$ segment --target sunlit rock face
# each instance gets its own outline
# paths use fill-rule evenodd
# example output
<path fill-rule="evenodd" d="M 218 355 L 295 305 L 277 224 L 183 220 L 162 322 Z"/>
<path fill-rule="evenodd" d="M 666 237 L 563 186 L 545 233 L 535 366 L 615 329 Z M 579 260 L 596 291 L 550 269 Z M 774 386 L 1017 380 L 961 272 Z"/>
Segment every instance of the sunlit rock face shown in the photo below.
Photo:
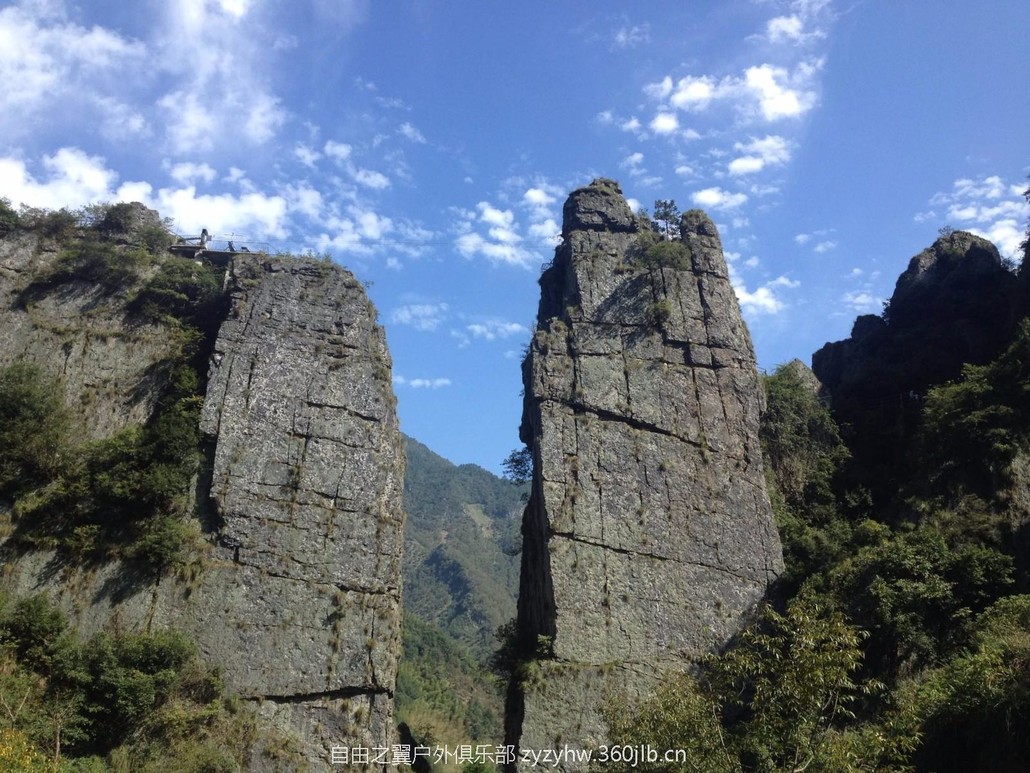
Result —
<path fill-rule="evenodd" d="M 676 251 L 664 261 L 642 256 L 637 222 L 615 182 L 599 180 L 571 194 L 564 208 L 563 242 L 539 281 L 542 289 L 537 328 L 524 364 L 525 402 L 521 433 L 534 457 L 533 489 L 525 514 L 518 632 L 525 663 L 517 672 L 509 695 L 508 740 L 524 749 L 585 748 L 605 741 L 601 704 L 609 695 L 646 695 L 664 672 L 688 668 L 695 659 L 724 645 L 740 629 L 782 568 L 782 554 L 765 485 L 758 435 L 761 394 L 752 345 L 731 286 L 717 230 L 707 215 L 696 210 L 683 214 Z"/>

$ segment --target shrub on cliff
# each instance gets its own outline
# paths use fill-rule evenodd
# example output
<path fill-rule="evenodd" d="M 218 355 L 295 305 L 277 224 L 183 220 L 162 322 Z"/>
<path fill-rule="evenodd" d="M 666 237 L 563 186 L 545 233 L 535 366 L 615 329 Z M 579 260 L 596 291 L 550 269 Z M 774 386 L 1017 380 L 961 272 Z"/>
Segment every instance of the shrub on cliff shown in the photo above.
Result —
<path fill-rule="evenodd" d="M 18 228 L 20 224 L 20 219 L 17 211 L 13 208 L 9 199 L 5 197 L 0 198 L 0 237 Z"/>
<path fill-rule="evenodd" d="M 139 770 L 228 771 L 240 769 L 253 738 L 253 719 L 225 696 L 221 678 L 198 663 L 195 645 L 175 631 L 116 635 L 101 633 L 84 642 L 68 629 L 64 615 L 44 596 L 29 596 L 3 606 L 0 618 L 0 762 L 12 757 L 26 770 L 57 770 L 57 760 L 68 771 Z"/>
<path fill-rule="evenodd" d="M 18 362 L 0 370 L 0 495 L 6 496 L 16 494 L 42 484 L 52 478 L 61 467 L 66 449 L 71 420 L 64 402 L 63 391 L 57 380 L 46 377 L 37 365 L 25 362 Z"/>

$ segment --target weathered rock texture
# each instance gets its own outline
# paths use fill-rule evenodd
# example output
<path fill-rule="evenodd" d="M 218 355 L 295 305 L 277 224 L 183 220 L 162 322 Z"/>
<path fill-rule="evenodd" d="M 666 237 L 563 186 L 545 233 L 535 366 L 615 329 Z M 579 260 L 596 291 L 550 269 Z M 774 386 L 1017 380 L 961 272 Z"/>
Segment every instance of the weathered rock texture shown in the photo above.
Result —
<path fill-rule="evenodd" d="M 824 388 L 859 469 L 869 471 L 865 479 L 857 481 L 888 498 L 896 489 L 896 480 L 907 460 L 895 455 L 907 448 L 905 441 L 917 426 L 925 392 L 932 386 L 958 378 L 964 363 L 984 364 L 994 358 L 1011 339 L 1026 306 L 1022 283 L 1004 264 L 994 244 L 968 232 L 956 231 L 935 241 L 933 245 L 912 258 L 900 277 L 883 316 L 869 315 L 857 317 L 850 338 L 825 345 L 812 356 L 812 369 Z"/>
<path fill-rule="evenodd" d="M 173 627 L 192 635 L 208 665 L 221 667 L 228 689 L 251 700 L 272 728 L 295 738 L 297 751 L 315 771 L 328 767 L 329 745 L 388 747 L 393 739 L 392 703 L 400 645 L 403 449 L 397 421 L 385 338 L 363 289 L 348 272 L 325 263 L 253 254 L 235 257 L 227 270 L 228 315 L 218 331 L 202 418 L 209 462 L 198 483 L 198 527 L 209 542 L 199 575 L 188 582 L 168 575 L 157 583 L 116 562 L 84 572 L 63 565 L 53 553 L 8 554 L 3 582 L 16 593 L 46 591 L 59 601 L 84 636 L 102 629 L 137 630 Z M 95 434 L 107 434 L 131 422 L 146 421 L 160 392 L 165 328 L 133 328 L 116 297 L 96 306 L 93 288 L 75 284 L 24 309 L 3 305 L 1 363 L 26 356 L 62 375 L 74 407 L 80 394 L 97 394 L 83 405 L 98 419 Z M 29 236 L 0 242 L 0 283 L 10 299 L 22 271 L 52 258 Z M 252 760 L 252 770 L 292 769 L 299 760 L 283 763 L 263 754 L 260 738 Z"/>
<path fill-rule="evenodd" d="M 537 657 L 522 666 L 509 696 L 508 740 L 525 749 L 584 748 L 605 741 L 605 728 L 598 709 L 607 693 L 624 691 L 631 697 L 648 692 L 664 671 L 688 668 L 692 660 L 725 644 L 735 634 L 782 568 L 782 555 L 764 482 L 758 436 L 761 397 L 752 346 L 727 274 L 718 233 L 709 218 L 696 210 L 683 215 L 681 230 L 690 255 L 685 268 L 639 268 L 632 265 L 637 225 L 616 183 L 602 179 L 572 194 L 565 206 L 563 242 L 542 278 L 538 326 L 523 368 L 526 397 L 521 434 L 534 456 L 533 490 L 526 510 L 518 624 L 522 650 L 537 650 Z"/>
<path fill-rule="evenodd" d="M 59 252 L 59 243 L 31 232 L 15 232 L 0 240 L 0 367 L 22 358 L 37 362 L 62 379 L 69 405 L 87 419 L 82 428 L 94 438 L 107 437 L 129 423 L 143 423 L 152 413 L 164 382 L 161 364 L 178 349 L 162 325 L 125 323 L 125 296 L 112 296 L 93 283 L 81 282 L 66 283 L 53 293 L 25 293 L 26 288 L 52 265 Z"/>
<path fill-rule="evenodd" d="M 237 692 L 262 700 L 265 712 L 283 717 L 313 743 L 314 758 L 325 764 L 328 744 L 387 746 L 392 733 L 392 699 L 399 651 L 402 530 L 403 449 L 397 423 L 385 336 L 360 285 L 345 271 L 308 261 L 238 257 L 231 266 L 232 306 L 218 336 L 200 428 L 215 442 L 211 494 L 216 507 L 218 561 L 182 609 L 205 652 L 224 667 L 227 679 Z"/>

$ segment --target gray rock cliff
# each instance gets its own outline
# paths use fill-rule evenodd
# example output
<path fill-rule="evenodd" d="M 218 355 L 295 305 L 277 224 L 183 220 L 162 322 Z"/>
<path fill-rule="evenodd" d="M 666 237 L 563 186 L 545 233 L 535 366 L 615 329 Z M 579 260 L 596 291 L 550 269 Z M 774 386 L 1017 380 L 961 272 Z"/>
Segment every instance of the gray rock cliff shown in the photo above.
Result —
<path fill-rule="evenodd" d="M 393 696 L 400 646 L 403 450 L 391 384 L 391 362 L 382 328 L 360 284 L 344 269 L 318 261 L 252 254 L 234 256 L 226 271 L 227 312 L 217 331 L 200 423 L 207 455 L 197 482 L 195 527 L 204 548 L 192 576 L 139 576 L 118 561 L 82 569 L 63 563 L 52 551 L 4 551 L 4 585 L 15 594 L 44 591 L 59 603 L 83 636 L 101 630 L 155 630 L 170 626 L 191 635 L 208 665 L 220 667 L 228 689 L 250 701 L 269 728 L 294 740 L 293 760 L 318 770 L 328 767 L 329 745 L 387 747 L 393 742 Z M 149 418 L 164 386 L 161 365 L 171 349 L 169 329 L 159 323 L 138 324 L 126 314 L 127 294 L 104 293 L 86 281 L 67 283 L 24 303 L 24 285 L 55 261 L 57 246 L 28 232 L 0 238 L 0 365 L 25 357 L 63 379 L 70 405 L 87 417 L 92 435 L 103 436 Z M 294 766 L 264 754 L 258 738 L 251 770 L 282 770 Z"/>
<path fill-rule="evenodd" d="M 605 726 L 599 710 L 607 694 L 644 695 L 666 671 L 688 668 L 693 660 L 722 646 L 737 633 L 782 568 L 782 554 L 765 486 L 758 435 L 761 394 L 751 342 L 730 283 L 717 230 L 705 214 L 691 210 L 681 219 L 682 257 L 669 266 L 641 265 L 637 225 L 616 182 L 600 179 L 568 197 L 562 243 L 540 280 L 542 292 L 536 331 L 524 364 L 525 402 L 521 435 L 535 457 L 532 494 L 524 515 L 524 539 L 518 619 L 520 646 L 527 657 L 511 685 L 507 721 L 508 742 L 526 749 L 585 748 L 605 742 Z"/>

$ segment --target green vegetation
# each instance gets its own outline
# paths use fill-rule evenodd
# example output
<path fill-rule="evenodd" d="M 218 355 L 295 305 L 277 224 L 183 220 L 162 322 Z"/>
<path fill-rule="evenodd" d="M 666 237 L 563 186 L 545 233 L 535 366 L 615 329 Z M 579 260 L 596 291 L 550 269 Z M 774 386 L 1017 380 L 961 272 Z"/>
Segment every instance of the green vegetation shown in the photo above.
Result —
<path fill-rule="evenodd" d="M 20 295 L 26 307 L 66 286 L 83 284 L 99 289 L 105 303 L 124 315 L 127 330 L 142 323 L 160 324 L 170 345 L 167 359 L 155 365 L 153 376 L 161 394 L 146 426 L 129 426 L 102 440 L 88 440 L 64 403 L 64 386 L 34 365 L 20 362 L 0 370 L 0 495 L 12 501 L 14 546 L 56 548 L 64 559 L 84 563 L 122 557 L 158 573 L 187 562 L 195 531 L 188 522 L 190 485 L 199 463 L 199 418 L 208 356 L 223 304 L 220 273 L 216 268 L 162 253 L 169 235 L 157 223 L 147 223 L 135 205 L 94 205 L 76 213 L 22 210 L 19 227 L 60 237 L 60 252 L 48 272 L 34 279 Z"/>
<path fill-rule="evenodd" d="M 64 403 L 63 392 L 56 380 L 46 378 L 38 366 L 30 363 L 18 362 L 0 370 L 0 496 L 9 497 L 16 496 L 31 487 L 33 483 L 52 479 L 62 467 L 65 448 L 72 421 L 71 416 Z"/>
<path fill-rule="evenodd" d="M 511 451 L 501 465 L 504 472 L 504 478 L 516 484 L 524 484 L 531 481 L 533 468 L 532 452 L 526 445 Z"/>
<path fill-rule="evenodd" d="M 1015 729 L 1030 719 L 1030 600 L 1028 584 L 1024 492 L 1030 476 L 1030 322 L 1025 322 L 1006 350 L 989 365 L 966 367 L 960 380 L 930 388 L 913 426 L 893 429 L 894 456 L 908 461 L 896 472 L 892 498 L 873 500 L 832 416 L 817 395 L 818 384 L 795 362 L 764 378 L 768 407 L 760 426 L 766 474 L 785 551 L 786 571 L 778 591 L 786 601 L 786 612 L 769 611 L 725 653 L 702 662 L 694 674 L 673 679 L 631 712 L 613 711 L 609 720 L 617 742 L 690 750 L 689 765 L 658 764 L 638 770 L 763 771 L 812 770 L 1018 770 L 1026 763 L 1030 745 Z M 861 444 L 883 429 L 874 423 L 850 427 L 849 437 Z"/>
<path fill-rule="evenodd" d="M 679 236 L 679 229 L 680 213 L 675 201 L 671 200 L 655 200 L 654 207 L 653 221 L 666 240 L 670 240 Z"/>
<path fill-rule="evenodd" d="M 113 636 L 103 632 L 84 642 L 69 631 L 64 616 L 42 596 L 30 596 L 14 601 L 3 600 L 0 622 L 0 761 L 13 763 L 4 770 L 47 771 L 197 771 L 235 771 L 246 762 L 247 751 L 256 739 L 256 727 L 252 716 L 225 694 L 219 675 L 200 666 L 193 645 L 181 635 L 170 631 Z"/>
<path fill-rule="evenodd" d="M 406 515 L 405 612 L 435 625 L 471 651 L 478 662 L 485 662 L 493 648 L 493 635 L 498 626 L 514 616 L 520 548 L 520 517 L 527 485 L 504 480 L 475 465 L 456 466 L 410 438 L 406 440 L 407 462 L 404 496 Z"/>
<path fill-rule="evenodd" d="M 637 767 L 615 765 L 604 769 L 655 771 L 689 770 L 704 771 L 851 771 L 892 769 L 915 746 L 917 735 L 911 717 L 889 710 L 877 725 L 858 721 L 856 710 L 864 698 L 880 689 L 874 681 L 858 682 L 855 676 L 861 661 L 860 634 L 838 613 L 829 612 L 806 598 L 791 603 L 784 615 L 766 608 L 762 626 L 745 631 L 737 645 L 722 655 L 710 657 L 699 676 L 681 675 L 670 681 L 630 714 L 614 703 L 606 714 L 615 744 L 648 744 L 656 750 L 685 749 L 689 764 L 669 764 L 663 760 Z"/>
<path fill-rule="evenodd" d="M 180 362 L 169 376 L 169 386 L 152 420 L 145 427 L 131 426 L 106 439 L 78 443 L 68 413 L 59 397 L 61 390 L 57 382 L 44 376 L 37 367 L 19 363 L 0 370 L 0 404 L 18 406 L 13 422 L 4 429 L 5 448 L 0 464 L 7 493 L 14 496 L 15 545 L 56 548 L 78 562 L 118 557 L 137 560 L 159 573 L 184 560 L 190 532 L 185 522 L 190 481 L 198 463 L 200 397 L 195 369 Z"/>
<path fill-rule="evenodd" d="M 16 230 L 20 224 L 20 218 L 18 212 L 13 208 L 9 199 L 5 197 L 0 198 L 0 236 L 3 236 L 12 231 Z"/>
<path fill-rule="evenodd" d="M 661 234 L 649 229 L 639 232 L 635 242 L 626 253 L 631 265 L 637 266 L 651 270 L 661 268 L 671 268 L 679 270 L 689 270 L 692 266 L 692 253 L 688 245 L 678 239 L 666 240 Z"/>
<path fill-rule="evenodd" d="M 405 722 L 421 745 L 497 744 L 503 736 L 501 719 L 503 710 L 499 684 L 467 650 L 433 625 L 406 613 L 403 626 L 403 654 L 399 665 L 396 699 L 398 721 Z"/>

